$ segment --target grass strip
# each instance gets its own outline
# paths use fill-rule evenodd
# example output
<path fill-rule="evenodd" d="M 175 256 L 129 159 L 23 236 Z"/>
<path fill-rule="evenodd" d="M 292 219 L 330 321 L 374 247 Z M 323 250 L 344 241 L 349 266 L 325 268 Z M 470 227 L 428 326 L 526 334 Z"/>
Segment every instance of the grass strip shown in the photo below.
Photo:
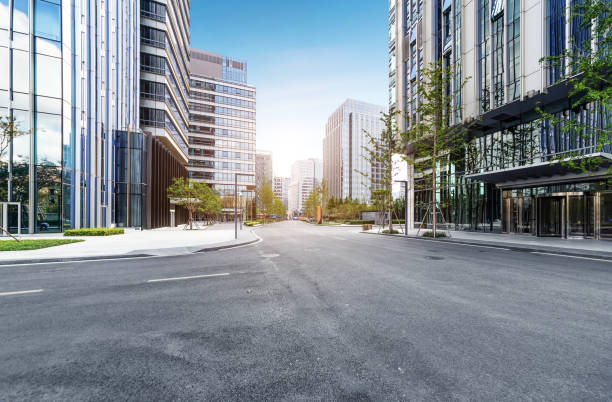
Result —
<path fill-rule="evenodd" d="M 84 241 L 80 239 L 26 239 L 18 242 L 14 240 L 4 240 L 0 241 L 0 251 L 12 251 L 33 250 L 46 248 Z"/>

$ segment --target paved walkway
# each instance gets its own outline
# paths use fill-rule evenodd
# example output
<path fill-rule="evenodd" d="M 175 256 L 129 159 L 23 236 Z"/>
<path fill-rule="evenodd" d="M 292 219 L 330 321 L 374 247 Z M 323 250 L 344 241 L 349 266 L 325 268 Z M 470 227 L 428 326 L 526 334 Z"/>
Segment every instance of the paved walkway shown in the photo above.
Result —
<path fill-rule="evenodd" d="M 249 228 L 239 229 L 238 240 L 234 240 L 234 224 L 217 224 L 213 226 L 196 230 L 185 230 L 181 228 L 166 228 L 142 231 L 127 229 L 124 235 L 120 235 L 101 237 L 68 237 L 72 238 L 79 238 L 86 241 L 77 243 L 37 250 L 0 252 L 0 263 L 54 259 L 66 259 L 127 256 L 144 255 L 176 255 L 199 251 L 206 248 L 237 245 L 258 239 Z M 62 233 L 49 234 L 22 235 L 20 239 L 64 238 Z"/>
<path fill-rule="evenodd" d="M 471 232 L 465 231 L 451 231 L 451 238 L 446 240 L 451 241 L 489 245 L 518 247 L 544 251 L 561 251 L 576 254 L 612 256 L 612 241 L 604 240 L 580 239 L 569 239 L 538 237 L 526 235 L 519 235 L 488 233 Z M 416 237 L 417 233 L 417 229 L 409 230 L 409 236 Z M 395 230 L 403 230 L 403 226 L 396 225 Z M 378 227 L 377 227 L 368 233 L 378 233 Z"/>

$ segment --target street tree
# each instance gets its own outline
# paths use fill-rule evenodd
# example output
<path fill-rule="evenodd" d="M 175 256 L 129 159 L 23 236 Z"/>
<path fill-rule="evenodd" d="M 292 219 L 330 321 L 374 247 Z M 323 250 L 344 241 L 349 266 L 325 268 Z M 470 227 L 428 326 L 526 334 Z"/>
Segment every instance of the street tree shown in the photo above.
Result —
<path fill-rule="evenodd" d="M 384 124 L 384 127 L 380 135 L 375 135 L 364 130 L 367 140 L 367 144 L 363 146 L 364 156 L 371 166 L 376 166 L 381 172 L 380 176 L 376 176 L 372 175 L 371 171 L 366 172 L 356 171 L 369 180 L 372 200 L 377 209 L 381 213 L 383 226 L 384 228 L 385 215 L 388 213 L 389 233 L 393 232 L 392 214 L 393 206 L 392 187 L 393 183 L 394 169 L 393 156 L 400 151 L 401 137 L 396 124 L 396 118 L 401 114 L 396 109 L 392 108 L 388 113 L 383 113 L 381 119 Z"/>
<path fill-rule="evenodd" d="M 431 192 L 430 199 L 427 205 L 426 219 L 429 212 L 431 215 L 433 236 L 437 237 L 437 213 L 441 211 L 438 199 L 438 187 L 444 187 L 446 174 L 440 174 L 440 169 L 448 166 L 456 158 L 461 158 L 465 143 L 465 131 L 460 124 L 453 124 L 452 119 L 461 109 L 461 105 L 454 104 L 453 100 L 463 87 L 469 78 L 464 79 L 459 85 L 454 85 L 454 71 L 452 67 L 444 67 L 441 61 L 436 61 L 419 70 L 421 77 L 417 84 L 416 97 L 412 105 L 415 111 L 416 118 L 408 122 L 406 130 L 402 135 L 405 146 L 413 149 L 413 157 L 405 158 L 406 162 L 414 168 L 415 176 L 420 180 L 415 180 L 414 189 L 422 188 Z"/>
<path fill-rule="evenodd" d="M 286 214 L 286 209 L 283 202 L 280 198 L 276 197 L 275 196 L 272 205 L 270 209 L 270 214 L 278 216 L 276 217 L 282 218 L 286 217 L 287 213 Z"/>
<path fill-rule="evenodd" d="M 214 222 L 216 218 L 222 211 L 221 201 L 220 197 L 216 191 L 206 184 L 201 183 L 205 185 L 201 189 L 201 193 L 200 197 L 202 201 L 198 209 L 199 212 L 201 212 L 206 220 L 207 224 Z"/>
<path fill-rule="evenodd" d="M 185 207 L 188 212 L 188 223 L 191 231 L 193 228 L 193 221 L 194 215 L 202 206 L 207 196 L 208 186 L 206 183 L 191 181 L 183 177 L 178 178 L 174 178 L 172 184 L 167 189 L 167 195 L 175 204 Z"/>
<path fill-rule="evenodd" d="M 569 99 L 572 112 L 562 116 L 539 109 L 541 120 L 561 128 L 562 132 L 575 139 L 576 143 L 586 144 L 593 152 L 612 152 L 612 110 L 611 106 L 612 88 L 612 2 L 608 0 L 581 0 L 572 2 L 569 18 L 572 24 L 573 33 L 568 47 L 558 55 L 546 57 L 541 60 L 549 71 L 559 77 L 557 83 L 569 85 Z M 586 159 L 581 157 L 583 150 L 577 150 L 558 155 L 557 159 L 571 168 L 587 172 L 600 168 L 603 158 Z M 603 117 L 584 119 L 578 112 L 586 109 Z M 601 121 L 601 126 L 597 127 L 596 121 Z M 608 170 L 612 171 L 612 165 Z"/>
<path fill-rule="evenodd" d="M 274 201 L 274 193 L 270 181 L 264 179 L 258 189 L 256 194 L 259 205 L 265 222 L 266 217 Z"/>
<path fill-rule="evenodd" d="M 317 185 L 310 193 L 304 202 L 304 210 L 307 216 L 311 218 L 315 217 L 317 213 L 317 208 L 320 204 L 320 191 Z"/>

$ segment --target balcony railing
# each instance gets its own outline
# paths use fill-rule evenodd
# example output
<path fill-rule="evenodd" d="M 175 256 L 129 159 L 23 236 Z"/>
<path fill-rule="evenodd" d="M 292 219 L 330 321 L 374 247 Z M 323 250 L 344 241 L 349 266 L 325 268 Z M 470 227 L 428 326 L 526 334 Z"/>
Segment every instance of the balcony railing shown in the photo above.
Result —
<path fill-rule="evenodd" d="M 143 10 L 141 8 L 141 16 L 142 16 L 159 21 L 164 22 L 166 21 L 166 19 L 165 15 L 162 15 L 154 13 L 149 11 Z"/>

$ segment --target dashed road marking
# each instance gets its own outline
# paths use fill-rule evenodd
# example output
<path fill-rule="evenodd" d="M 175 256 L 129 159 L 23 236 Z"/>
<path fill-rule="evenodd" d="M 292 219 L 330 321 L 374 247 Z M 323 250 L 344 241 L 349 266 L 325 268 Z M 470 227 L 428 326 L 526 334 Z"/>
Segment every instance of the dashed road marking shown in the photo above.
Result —
<path fill-rule="evenodd" d="M 0 293 L 0 296 L 6 296 L 21 295 L 30 294 L 39 293 L 43 292 L 43 289 L 38 289 L 34 290 L 17 291 L 9 292 L 4 292 Z"/>
<path fill-rule="evenodd" d="M 231 274 L 229 273 L 217 273 L 219 274 L 197 275 L 193 276 L 177 277 L 170 278 L 152 279 L 147 281 L 147 283 L 165 282 L 170 281 L 188 280 L 193 279 L 199 279 L 210 278 L 228 276 Z"/>

